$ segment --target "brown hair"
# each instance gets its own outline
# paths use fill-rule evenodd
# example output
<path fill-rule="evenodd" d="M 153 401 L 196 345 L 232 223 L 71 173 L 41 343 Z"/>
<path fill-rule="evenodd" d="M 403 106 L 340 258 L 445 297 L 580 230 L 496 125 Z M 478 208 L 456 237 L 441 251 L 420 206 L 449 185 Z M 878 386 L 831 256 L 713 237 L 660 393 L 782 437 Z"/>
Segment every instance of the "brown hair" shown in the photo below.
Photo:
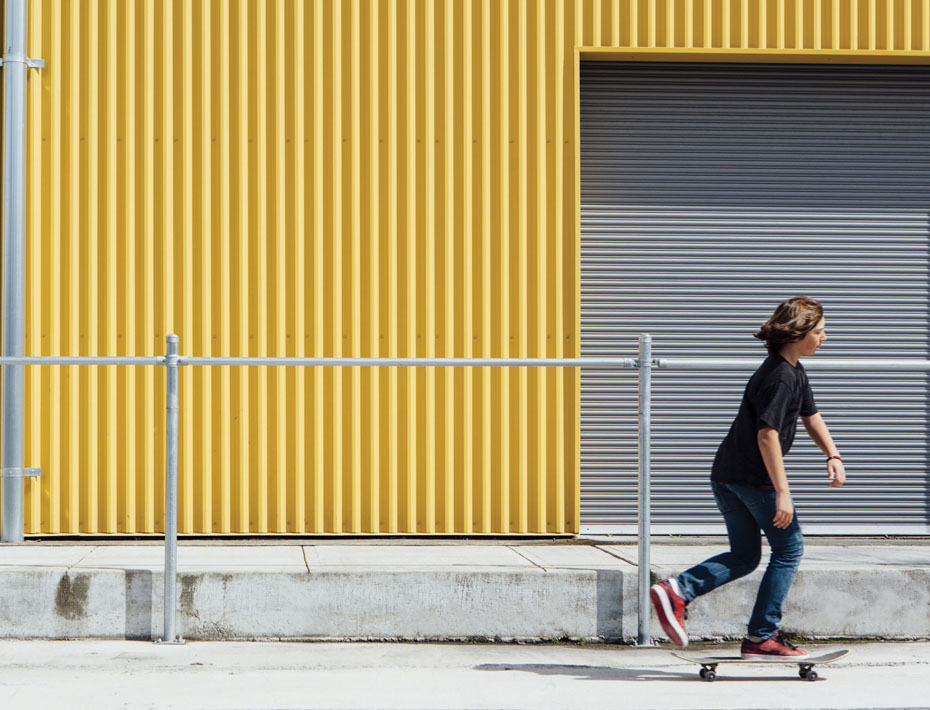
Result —
<path fill-rule="evenodd" d="M 777 353 L 785 344 L 799 340 L 817 325 L 823 317 L 823 308 L 817 300 L 806 296 L 798 296 L 783 301 L 775 310 L 773 314 L 757 333 L 753 333 L 754 337 L 764 341 L 769 352 L 773 354 Z"/>

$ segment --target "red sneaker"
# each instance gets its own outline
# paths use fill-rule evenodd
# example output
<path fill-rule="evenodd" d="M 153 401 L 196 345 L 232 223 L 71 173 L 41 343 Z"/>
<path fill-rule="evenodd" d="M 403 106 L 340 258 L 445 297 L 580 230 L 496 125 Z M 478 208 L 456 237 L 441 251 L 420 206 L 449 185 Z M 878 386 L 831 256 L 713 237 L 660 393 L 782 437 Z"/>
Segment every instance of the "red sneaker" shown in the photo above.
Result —
<path fill-rule="evenodd" d="M 652 586 L 650 590 L 650 596 L 658 618 L 664 631 L 672 642 L 683 647 L 688 645 L 688 638 L 685 628 L 685 608 L 687 604 L 675 579 L 671 578 Z"/>
<path fill-rule="evenodd" d="M 755 661 L 776 660 L 791 658 L 803 659 L 809 656 L 807 651 L 781 639 L 780 634 L 776 632 L 776 635 L 762 642 L 753 642 L 747 639 L 743 640 L 741 648 L 741 658 Z"/>

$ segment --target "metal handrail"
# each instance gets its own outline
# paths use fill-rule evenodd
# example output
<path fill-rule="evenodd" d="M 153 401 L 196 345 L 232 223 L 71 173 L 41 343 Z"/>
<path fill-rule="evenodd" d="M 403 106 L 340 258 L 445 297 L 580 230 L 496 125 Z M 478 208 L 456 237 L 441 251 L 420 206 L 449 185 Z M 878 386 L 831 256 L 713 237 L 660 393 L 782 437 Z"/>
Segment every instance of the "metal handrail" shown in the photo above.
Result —
<path fill-rule="evenodd" d="M 639 366 L 635 358 L 415 358 L 273 357 L 182 357 L 178 355 L 179 337 L 171 333 L 167 338 L 167 355 L 154 357 L 58 356 L 0 356 L 0 367 L 43 366 L 165 366 L 167 371 L 166 404 L 165 578 L 164 609 L 164 634 L 158 642 L 164 644 L 180 644 L 184 642 L 176 632 L 177 576 L 177 501 L 178 439 L 178 368 L 182 366 L 270 366 L 329 367 L 578 367 L 620 369 L 630 369 Z"/>
<path fill-rule="evenodd" d="M 814 358 L 804 360 L 804 370 L 871 370 L 892 371 L 896 370 L 913 371 L 930 371 L 930 360 L 923 360 L 915 358 Z M 661 369 L 714 370 L 725 370 L 756 369 L 762 364 L 764 358 L 726 358 L 722 357 L 680 358 L 654 358 L 654 367 Z"/>
<path fill-rule="evenodd" d="M 41 365 L 82 366 L 86 365 L 107 366 L 115 365 L 134 366 L 156 366 L 165 364 L 165 357 L 125 357 L 81 356 L 2 356 L 0 360 L 0 366 L 11 366 L 20 365 L 24 366 Z"/>
<path fill-rule="evenodd" d="M 289 357 L 185 357 L 178 358 L 180 366 L 322 366 L 336 366 L 355 367 L 360 366 L 391 367 L 577 367 L 610 368 L 637 368 L 637 360 L 633 358 L 362 358 L 328 357 L 305 358 Z"/>
<path fill-rule="evenodd" d="M 652 372 L 656 369 L 710 370 L 746 370 L 758 368 L 763 358 L 652 358 L 652 337 L 648 334 L 640 335 L 638 358 L 450 358 L 238 357 L 180 357 L 178 335 L 167 335 L 167 355 L 154 357 L 44 356 L 0 356 L 0 367 L 46 365 L 71 366 L 165 366 L 167 375 L 166 398 L 166 487 L 164 634 L 159 643 L 179 644 L 184 642 L 176 633 L 177 575 L 177 471 L 178 449 L 178 368 L 182 366 L 289 366 L 312 367 L 579 367 L 603 369 L 639 369 L 638 420 L 638 481 L 639 553 L 638 576 L 638 645 L 651 647 L 649 591 L 651 561 L 650 557 L 651 393 Z M 805 362 L 805 368 L 815 370 L 883 370 L 930 371 L 930 360 L 891 358 L 832 359 L 822 358 Z"/>

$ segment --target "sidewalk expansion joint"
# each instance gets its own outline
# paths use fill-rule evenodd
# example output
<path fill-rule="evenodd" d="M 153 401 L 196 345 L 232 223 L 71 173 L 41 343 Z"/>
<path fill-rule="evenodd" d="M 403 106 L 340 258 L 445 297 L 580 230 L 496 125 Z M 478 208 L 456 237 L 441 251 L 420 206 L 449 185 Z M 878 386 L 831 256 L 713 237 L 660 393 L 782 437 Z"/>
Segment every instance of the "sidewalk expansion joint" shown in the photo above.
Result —
<path fill-rule="evenodd" d="M 596 545 L 595 547 L 600 550 L 614 557 L 630 564 L 637 567 L 639 566 L 638 559 L 634 559 L 632 556 L 628 557 L 622 555 L 617 553 L 605 546 Z"/>
<path fill-rule="evenodd" d="M 517 554 L 521 557 L 525 559 L 535 566 L 543 571 L 547 571 L 547 569 L 536 562 L 519 551 L 517 547 L 508 545 L 507 547 Z"/>

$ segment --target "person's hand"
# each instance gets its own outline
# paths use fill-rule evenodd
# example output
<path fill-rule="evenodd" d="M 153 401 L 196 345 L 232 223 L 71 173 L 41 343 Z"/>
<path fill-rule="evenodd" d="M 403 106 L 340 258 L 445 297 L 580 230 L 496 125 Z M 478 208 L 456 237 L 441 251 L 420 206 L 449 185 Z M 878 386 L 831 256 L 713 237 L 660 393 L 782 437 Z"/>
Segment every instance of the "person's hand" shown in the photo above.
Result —
<path fill-rule="evenodd" d="M 827 462 L 828 476 L 830 482 L 828 487 L 841 487 L 845 482 L 846 475 L 844 466 L 841 460 L 834 458 Z"/>
<path fill-rule="evenodd" d="M 785 491 L 776 493 L 776 514 L 773 520 L 775 527 L 781 529 L 787 528 L 790 524 L 793 518 L 793 503 L 789 491 Z"/>

